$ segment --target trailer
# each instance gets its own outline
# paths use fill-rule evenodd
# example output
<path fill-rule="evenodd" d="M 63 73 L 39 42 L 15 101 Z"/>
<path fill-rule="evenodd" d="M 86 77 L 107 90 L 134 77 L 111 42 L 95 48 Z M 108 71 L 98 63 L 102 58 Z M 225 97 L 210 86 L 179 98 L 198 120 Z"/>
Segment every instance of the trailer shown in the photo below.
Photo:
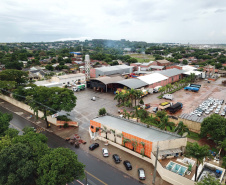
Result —
<path fill-rule="evenodd" d="M 170 112 L 170 113 L 174 113 L 181 109 L 182 109 L 183 105 L 182 103 L 178 102 L 175 104 L 174 104 L 168 108 Z"/>

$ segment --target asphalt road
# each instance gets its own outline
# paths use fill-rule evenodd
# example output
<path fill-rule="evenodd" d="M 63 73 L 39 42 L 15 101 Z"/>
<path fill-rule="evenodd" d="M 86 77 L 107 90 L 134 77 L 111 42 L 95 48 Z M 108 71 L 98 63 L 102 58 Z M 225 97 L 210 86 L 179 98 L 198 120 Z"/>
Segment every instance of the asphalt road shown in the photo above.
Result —
<path fill-rule="evenodd" d="M 87 181 L 88 185 L 139 185 L 142 183 L 132 178 L 126 174 L 116 169 L 100 160 L 89 154 L 81 149 L 74 148 L 73 146 L 67 143 L 61 138 L 52 133 L 46 131 L 42 132 L 42 133 L 48 137 L 48 143 L 49 147 L 55 148 L 58 147 L 63 147 L 68 148 L 72 150 L 77 154 L 78 158 L 79 161 L 86 165 L 85 169 L 86 171 L 87 177 Z M 13 115 L 13 119 L 11 122 L 11 126 L 21 131 L 25 126 L 35 126 L 34 124 L 14 113 L 13 113 L 6 109 L 1 106 L 0 107 L 0 111 L 6 113 L 12 113 Z M 85 184 L 85 179 L 84 179 L 80 181 L 75 180 L 74 182 L 70 183 L 70 185 L 75 184 L 82 185 L 80 184 Z"/>

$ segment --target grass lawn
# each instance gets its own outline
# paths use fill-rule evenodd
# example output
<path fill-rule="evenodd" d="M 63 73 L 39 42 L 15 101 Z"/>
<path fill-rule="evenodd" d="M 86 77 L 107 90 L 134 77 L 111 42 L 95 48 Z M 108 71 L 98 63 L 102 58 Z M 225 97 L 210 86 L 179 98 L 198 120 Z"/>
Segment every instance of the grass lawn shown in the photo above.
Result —
<path fill-rule="evenodd" d="M 151 61 L 154 61 L 155 60 L 155 56 L 154 58 L 153 55 L 139 54 L 130 54 L 130 56 L 137 59 L 139 61 L 137 62 L 143 63 Z"/>
<path fill-rule="evenodd" d="M 197 141 L 201 139 L 200 135 L 198 133 L 192 132 L 190 130 L 190 135 L 187 135 L 188 138 L 193 139 Z"/>

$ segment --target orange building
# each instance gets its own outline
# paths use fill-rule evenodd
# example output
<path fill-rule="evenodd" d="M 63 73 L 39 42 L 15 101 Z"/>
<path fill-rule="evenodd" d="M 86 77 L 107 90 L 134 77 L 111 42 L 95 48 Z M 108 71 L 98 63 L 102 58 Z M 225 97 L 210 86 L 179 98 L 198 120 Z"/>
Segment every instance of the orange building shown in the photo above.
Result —
<path fill-rule="evenodd" d="M 173 153 L 166 154 L 165 150 L 166 151 L 179 151 L 178 153 L 183 152 L 187 142 L 187 138 L 183 138 L 176 134 L 158 129 L 159 128 L 152 127 L 148 128 L 143 124 L 132 121 L 118 117 L 114 116 L 107 114 L 109 115 L 98 117 L 90 121 L 90 132 L 92 137 L 103 137 L 115 142 L 128 148 L 139 153 L 144 152 L 145 156 L 151 157 L 151 152 L 155 152 L 157 149 L 157 144 L 164 155 L 170 155 Z"/>

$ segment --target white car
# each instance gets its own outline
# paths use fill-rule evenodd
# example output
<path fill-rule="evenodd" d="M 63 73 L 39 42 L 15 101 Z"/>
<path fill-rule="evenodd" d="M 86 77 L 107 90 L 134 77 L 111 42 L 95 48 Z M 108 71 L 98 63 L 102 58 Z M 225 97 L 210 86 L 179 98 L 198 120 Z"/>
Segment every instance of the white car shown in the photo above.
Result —
<path fill-rule="evenodd" d="M 210 112 L 211 111 L 207 110 L 206 109 L 205 114 L 209 114 Z"/>
<path fill-rule="evenodd" d="M 225 112 L 223 112 L 225 111 L 221 112 L 221 116 L 225 116 Z"/>
<path fill-rule="evenodd" d="M 219 114 L 220 110 L 218 109 L 216 109 L 215 113 L 218 114 Z"/>
<path fill-rule="evenodd" d="M 213 109 L 215 108 L 211 107 L 210 106 L 209 111 L 213 111 Z"/>
<path fill-rule="evenodd" d="M 108 157 L 109 155 L 108 149 L 106 148 L 102 148 L 102 152 L 104 157 Z"/>

